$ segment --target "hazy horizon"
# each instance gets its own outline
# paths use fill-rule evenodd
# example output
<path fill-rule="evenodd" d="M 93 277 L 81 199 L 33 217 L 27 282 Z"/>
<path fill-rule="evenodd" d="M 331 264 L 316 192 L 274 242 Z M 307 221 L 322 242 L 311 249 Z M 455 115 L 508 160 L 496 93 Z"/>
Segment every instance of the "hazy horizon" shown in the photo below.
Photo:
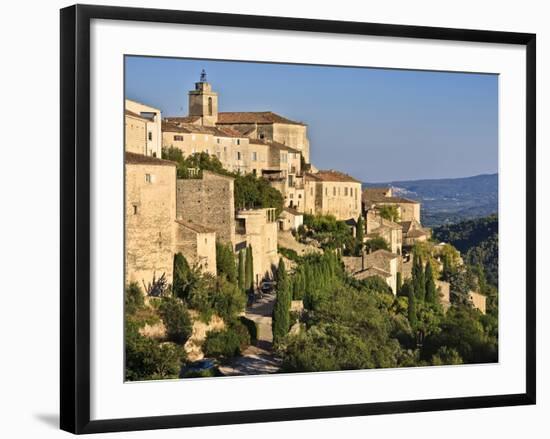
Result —
<path fill-rule="evenodd" d="M 456 178 L 498 173 L 498 75 L 486 74 L 395 70 L 359 67 L 339 67 L 145 57 L 126 57 L 125 96 L 160 108 L 164 116 L 187 115 L 187 92 L 193 89 L 201 70 L 205 69 L 212 87 L 219 95 L 219 111 L 272 111 L 293 120 L 305 122 L 308 126 L 311 161 L 318 169 L 338 169 L 366 182 L 382 182 Z"/>

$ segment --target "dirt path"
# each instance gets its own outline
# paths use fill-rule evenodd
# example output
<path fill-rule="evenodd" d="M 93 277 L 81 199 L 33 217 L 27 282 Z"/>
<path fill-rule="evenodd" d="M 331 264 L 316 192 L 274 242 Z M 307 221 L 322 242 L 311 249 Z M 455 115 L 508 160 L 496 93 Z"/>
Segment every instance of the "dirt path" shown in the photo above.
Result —
<path fill-rule="evenodd" d="M 234 359 L 230 365 L 221 366 L 220 371 L 225 375 L 250 375 L 276 373 L 280 368 L 281 360 L 272 353 L 272 312 L 276 296 L 273 292 L 269 294 L 264 294 L 263 298 L 259 299 L 246 310 L 246 317 L 252 320 L 256 323 L 258 331 L 258 338 L 256 346 L 250 346 L 243 352 L 242 356 Z"/>

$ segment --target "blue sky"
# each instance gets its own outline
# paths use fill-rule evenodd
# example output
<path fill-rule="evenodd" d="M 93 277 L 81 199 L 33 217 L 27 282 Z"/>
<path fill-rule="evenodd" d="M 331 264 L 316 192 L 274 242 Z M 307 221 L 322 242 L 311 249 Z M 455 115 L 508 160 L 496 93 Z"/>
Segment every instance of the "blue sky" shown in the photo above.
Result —
<path fill-rule="evenodd" d="M 308 126 L 311 160 L 318 168 L 342 170 L 364 181 L 377 182 L 414 179 L 459 177 L 498 172 L 498 75 L 377 69 L 372 68 L 338 67 L 140 57 L 126 57 L 126 97 L 160 108 L 164 116 L 187 115 L 187 92 L 193 89 L 203 67 L 214 90 L 219 93 L 219 111 L 273 111 L 291 119 L 305 122 Z"/>

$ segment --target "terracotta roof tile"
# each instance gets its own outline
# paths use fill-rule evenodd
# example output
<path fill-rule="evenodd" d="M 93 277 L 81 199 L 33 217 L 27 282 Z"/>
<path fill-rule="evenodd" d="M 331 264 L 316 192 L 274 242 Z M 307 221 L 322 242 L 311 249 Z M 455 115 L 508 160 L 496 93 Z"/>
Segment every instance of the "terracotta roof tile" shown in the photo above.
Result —
<path fill-rule="evenodd" d="M 125 164 L 140 164 L 147 165 L 168 166 L 178 166 L 175 162 L 144 155 L 130 152 L 126 151 L 125 154 Z"/>
<path fill-rule="evenodd" d="M 306 125 L 302 123 L 290 120 L 284 117 L 270 111 L 263 112 L 222 112 L 218 113 L 218 117 L 217 124 L 269 124 L 278 123 L 300 125 Z"/>
<path fill-rule="evenodd" d="M 342 182 L 361 183 L 360 181 L 352 177 L 347 174 L 337 171 L 331 170 L 320 170 L 315 173 L 306 173 L 306 179 L 310 181 L 335 182 Z"/>

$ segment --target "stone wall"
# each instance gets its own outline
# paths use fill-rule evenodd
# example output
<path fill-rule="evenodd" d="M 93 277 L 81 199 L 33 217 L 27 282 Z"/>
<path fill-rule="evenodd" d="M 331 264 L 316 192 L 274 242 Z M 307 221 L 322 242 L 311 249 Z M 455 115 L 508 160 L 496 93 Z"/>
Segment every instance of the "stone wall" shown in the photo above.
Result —
<path fill-rule="evenodd" d="M 145 120 L 127 114 L 125 117 L 125 151 L 140 154 L 145 154 L 147 143 L 147 125 Z"/>
<path fill-rule="evenodd" d="M 304 206 L 305 213 L 312 214 L 333 215 L 338 220 L 342 220 L 357 219 L 361 213 L 361 183 L 351 182 L 315 181 L 306 178 L 304 190 L 305 201 Z"/>
<path fill-rule="evenodd" d="M 176 226 L 174 253 L 181 252 L 185 257 L 188 263 L 192 266 L 196 266 L 200 268 L 201 272 L 216 275 L 216 235 L 215 231 L 207 231 L 204 227 L 200 227 L 202 231 L 196 231 L 191 224 L 188 225 L 181 221 L 177 221 Z"/>
<path fill-rule="evenodd" d="M 236 241 L 245 241 L 247 245 L 251 245 L 253 250 L 254 278 L 257 287 L 264 278 L 271 278 L 273 274 L 273 269 L 278 265 L 277 242 L 278 225 L 275 215 L 275 209 L 251 209 L 239 211 L 236 216 L 238 220 L 244 222 L 244 233 L 238 236 Z"/>
<path fill-rule="evenodd" d="M 272 136 L 271 140 L 284 144 L 301 152 L 306 162 L 309 163 L 310 158 L 309 147 L 309 141 L 307 137 L 307 126 L 303 125 L 294 124 L 274 123 L 272 129 Z"/>
<path fill-rule="evenodd" d="M 209 227 L 215 231 L 217 239 L 226 243 L 235 244 L 235 232 L 234 183 L 233 178 L 219 175 L 205 170 L 201 179 L 177 179 L 177 218 L 186 222 L 190 221 L 199 224 Z"/>
<path fill-rule="evenodd" d="M 149 283 L 155 274 L 157 279 L 165 272 L 168 283 L 172 283 L 174 228 L 174 221 L 176 213 L 175 197 L 176 168 L 173 163 L 151 158 L 156 164 L 150 163 L 146 164 L 132 163 L 126 160 L 125 190 L 125 239 L 126 253 L 125 268 L 126 282 L 136 281 L 143 287 L 143 282 Z"/>
<path fill-rule="evenodd" d="M 145 154 L 151 156 L 159 158 L 161 157 L 162 140 L 162 115 L 160 109 L 155 108 L 132 100 L 126 99 L 125 102 L 125 108 L 130 111 L 137 114 L 147 114 L 151 116 L 151 120 L 148 120 L 146 125 L 147 135 L 146 140 L 147 146 Z"/>

